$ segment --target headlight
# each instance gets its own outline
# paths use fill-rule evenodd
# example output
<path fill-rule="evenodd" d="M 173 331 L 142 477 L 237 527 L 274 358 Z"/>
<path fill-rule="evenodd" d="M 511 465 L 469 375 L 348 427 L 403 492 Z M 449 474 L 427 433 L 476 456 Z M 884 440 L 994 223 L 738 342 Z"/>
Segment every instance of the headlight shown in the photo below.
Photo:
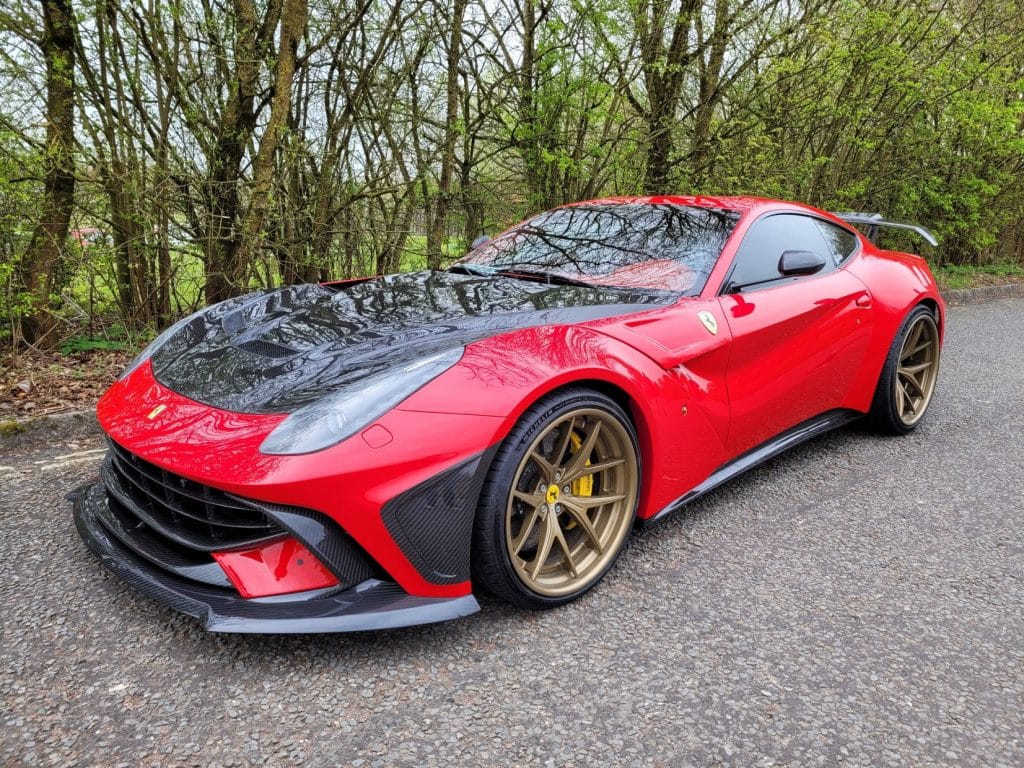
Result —
<path fill-rule="evenodd" d="M 207 308 L 189 315 L 179 320 L 160 334 L 133 359 L 119 377 L 119 380 L 126 378 L 145 362 L 171 338 L 191 322 L 199 315 L 208 310 Z"/>
<path fill-rule="evenodd" d="M 290 455 L 312 453 L 334 445 L 361 430 L 458 362 L 463 355 L 463 347 L 418 360 L 397 370 L 389 370 L 345 387 L 291 414 L 270 433 L 259 447 L 263 454 Z"/>

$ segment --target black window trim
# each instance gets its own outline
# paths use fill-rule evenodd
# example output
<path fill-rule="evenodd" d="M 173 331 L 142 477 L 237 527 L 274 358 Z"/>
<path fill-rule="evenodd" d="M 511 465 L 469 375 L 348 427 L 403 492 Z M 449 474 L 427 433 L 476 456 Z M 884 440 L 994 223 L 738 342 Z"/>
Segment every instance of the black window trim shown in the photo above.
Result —
<path fill-rule="evenodd" d="M 812 211 L 774 210 L 760 215 L 749 225 L 738 245 L 724 279 L 718 290 L 717 296 L 724 296 L 747 292 L 743 291 L 731 292 L 727 291 L 737 263 L 737 257 L 745 239 L 754 227 L 762 221 L 773 216 L 784 215 L 791 215 L 802 216 L 832 225 L 854 235 L 856 244 L 855 250 L 840 263 L 836 263 L 834 254 L 830 254 L 833 269 L 828 272 L 788 277 L 784 276 L 749 284 L 753 291 L 761 290 L 798 281 L 818 278 L 846 268 L 863 250 L 862 235 L 854 228 L 845 226 Z"/>

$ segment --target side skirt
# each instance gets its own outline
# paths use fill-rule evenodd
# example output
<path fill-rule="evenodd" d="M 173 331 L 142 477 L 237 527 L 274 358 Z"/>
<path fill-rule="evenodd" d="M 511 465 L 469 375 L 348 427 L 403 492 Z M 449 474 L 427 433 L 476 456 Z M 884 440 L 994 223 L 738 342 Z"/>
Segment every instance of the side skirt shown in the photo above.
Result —
<path fill-rule="evenodd" d="M 653 516 L 644 520 L 639 520 L 638 525 L 646 527 L 650 525 L 739 475 L 757 466 L 771 458 L 815 437 L 838 428 L 862 417 L 862 413 L 846 410 L 833 410 L 812 418 L 776 436 L 727 463 L 715 471 L 704 481 L 665 507 Z"/>

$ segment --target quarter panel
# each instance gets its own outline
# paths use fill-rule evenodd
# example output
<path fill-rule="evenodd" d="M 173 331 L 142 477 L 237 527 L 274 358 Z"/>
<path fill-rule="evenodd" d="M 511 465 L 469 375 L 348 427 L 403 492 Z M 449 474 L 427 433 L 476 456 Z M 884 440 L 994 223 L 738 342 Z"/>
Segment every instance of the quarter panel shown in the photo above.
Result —
<path fill-rule="evenodd" d="M 873 326 L 871 340 L 863 362 L 846 395 L 844 407 L 866 412 L 870 407 L 885 359 L 903 319 L 913 307 L 925 300 L 932 300 L 938 308 L 940 338 L 945 335 L 945 305 L 925 260 L 918 256 L 885 251 L 869 246 L 848 268 L 870 288 L 873 299 Z"/>

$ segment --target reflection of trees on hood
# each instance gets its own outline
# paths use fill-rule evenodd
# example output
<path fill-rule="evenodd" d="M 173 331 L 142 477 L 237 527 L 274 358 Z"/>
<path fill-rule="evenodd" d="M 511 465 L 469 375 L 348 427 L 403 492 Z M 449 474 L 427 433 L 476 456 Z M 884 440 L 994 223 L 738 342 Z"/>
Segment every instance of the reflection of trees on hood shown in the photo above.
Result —
<path fill-rule="evenodd" d="M 663 293 L 586 286 L 554 285 L 499 276 L 484 277 L 425 271 L 376 279 L 341 287 L 302 286 L 236 300 L 201 314 L 191 323 L 202 333 L 178 332 L 152 354 L 153 372 L 158 381 L 190 398 L 222 409 L 250 413 L 283 413 L 303 406 L 342 384 L 353 383 L 386 370 L 397 369 L 417 359 L 524 329 L 562 328 L 580 322 L 623 314 L 670 301 Z"/>

